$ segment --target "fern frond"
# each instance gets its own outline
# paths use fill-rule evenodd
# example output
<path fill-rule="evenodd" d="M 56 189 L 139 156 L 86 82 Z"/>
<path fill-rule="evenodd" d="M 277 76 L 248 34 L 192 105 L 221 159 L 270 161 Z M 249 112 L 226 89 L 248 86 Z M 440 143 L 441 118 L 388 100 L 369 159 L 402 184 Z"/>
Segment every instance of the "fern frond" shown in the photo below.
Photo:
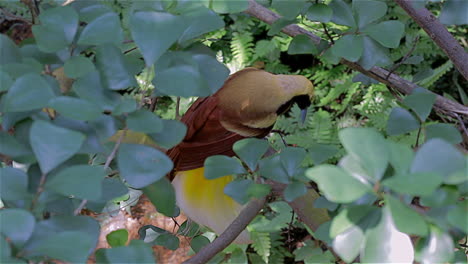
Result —
<path fill-rule="evenodd" d="M 444 75 L 453 67 L 453 63 L 449 60 L 447 62 L 437 68 L 433 71 L 432 75 L 418 82 L 418 84 L 422 86 L 423 87 L 429 87 L 433 84 Z"/>
<path fill-rule="evenodd" d="M 271 241 L 269 233 L 257 232 L 251 232 L 250 234 L 253 241 L 252 247 L 262 258 L 265 263 L 268 263 L 269 257 L 271 253 Z"/>
<path fill-rule="evenodd" d="M 243 32 L 242 34 L 238 32 L 234 32 L 230 45 L 232 54 L 233 54 L 235 62 L 242 68 L 248 64 L 251 59 L 254 52 L 254 47 L 252 34 L 249 32 Z"/>

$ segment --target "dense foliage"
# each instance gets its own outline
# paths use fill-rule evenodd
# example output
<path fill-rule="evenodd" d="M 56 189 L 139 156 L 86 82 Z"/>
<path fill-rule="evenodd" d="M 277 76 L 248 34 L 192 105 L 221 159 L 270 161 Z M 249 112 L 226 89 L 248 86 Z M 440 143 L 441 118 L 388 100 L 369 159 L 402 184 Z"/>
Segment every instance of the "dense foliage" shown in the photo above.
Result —
<path fill-rule="evenodd" d="M 176 233 L 153 226 L 145 226 L 139 231 L 141 239 L 127 243 L 128 231 L 119 229 L 106 237 L 111 249 L 95 250 L 100 228 L 97 219 L 79 214 L 83 208 L 111 216 L 117 210 L 133 205 L 143 192 L 165 216 L 173 217 L 179 215 L 173 188 L 165 176 L 174 166 L 164 152 L 184 139 L 186 126 L 177 120 L 197 97 L 211 95 L 219 89 L 229 74 L 248 66 L 259 67 L 276 74 L 302 74 L 314 82 L 316 95 L 305 124 L 300 123 L 300 109 L 293 107 L 288 117 L 280 117 L 268 141 L 248 138 L 233 145 L 238 157 L 213 156 L 206 160 L 206 178 L 215 178 L 231 173 L 238 176 L 224 191 L 242 205 L 252 198 L 269 195 L 271 188 L 266 179 L 287 185 L 283 195 L 271 201 L 248 227 L 254 243 L 248 246 L 231 245 L 215 257 L 214 262 L 238 263 L 333 262 L 341 260 L 349 264 L 359 257 L 361 262 L 417 262 L 425 263 L 466 262 L 468 173 L 467 136 L 460 133 L 466 116 L 458 118 L 433 110 L 436 93 L 466 105 L 468 100 L 466 93 L 467 82 L 454 68 L 450 60 L 404 11 L 393 2 L 374 0 L 293 1 L 269 0 L 257 1 L 284 16 L 270 26 L 242 12 L 248 8 L 248 1 L 117 1 L 47 1 L 10 1 L 1 3 L 0 68 L 0 158 L 0 197 L 3 207 L 0 211 L 0 255 L 2 263 L 59 260 L 84 263 L 92 253 L 99 263 L 154 262 L 151 245 L 161 245 L 172 250 L 178 249 L 180 235 L 190 237 L 193 251 L 197 252 L 215 238 L 213 232 L 186 221 Z M 417 1 L 417 5 L 430 9 L 466 49 L 467 15 L 468 1 Z M 421 86 L 406 96 L 338 63 L 342 58 L 359 63 L 365 70 L 375 66 L 384 67 Z M 313 203 L 316 208 L 324 208 L 331 218 L 314 231 L 296 218 L 289 203 L 315 189 L 323 195 Z M 292 38 L 279 31 L 293 22 L 327 40 L 315 45 L 305 34 Z M 270 145 L 278 153 L 263 157 Z"/>

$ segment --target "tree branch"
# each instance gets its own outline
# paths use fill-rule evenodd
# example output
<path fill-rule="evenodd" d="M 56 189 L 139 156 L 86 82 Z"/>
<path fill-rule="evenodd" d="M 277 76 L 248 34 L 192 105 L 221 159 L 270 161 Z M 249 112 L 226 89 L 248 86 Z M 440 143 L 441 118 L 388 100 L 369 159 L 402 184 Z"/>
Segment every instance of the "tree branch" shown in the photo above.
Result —
<path fill-rule="evenodd" d="M 446 54 L 466 80 L 468 80 L 468 53 L 465 52 L 463 48 L 458 42 L 438 20 L 430 11 L 423 7 L 424 8 L 415 9 L 411 1 L 403 0 L 394 0 L 397 4 L 405 10 L 413 19 L 429 36 Z"/>
<path fill-rule="evenodd" d="M 356 63 L 342 59 L 341 63 L 346 65 L 351 68 L 360 72 L 367 76 L 377 80 L 387 85 L 404 94 L 410 94 L 413 90 L 419 86 L 402 78 L 395 74 L 389 74 L 389 70 L 374 66 L 370 70 L 366 70 Z M 435 103 L 435 109 L 452 117 L 456 118 L 456 113 L 464 115 L 468 115 L 468 107 L 462 105 L 439 95 L 438 94 Z M 253 0 L 249 0 L 249 8 L 244 12 L 259 19 L 269 24 L 271 24 L 281 17 L 280 16 L 257 3 Z M 326 41 L 311 32 L 304 29 L 295 24 L 291 24 L 283 28 L 282 31 L 288 35 L 293 37 L 300 34 L 304 34 L 310 37 L 315 44 L 318 44 L 322 41 Z"/>
<path fill-rule="evenodd" d="M 182 263 L 185 264 L 199 264 L 208 262 L 212 258 L 221 251 L 232 243 L 237 237 L 247 226 L 264 206 L 267 199 L 264 198 L 260 199 L 255 199 L 249 202 L 249 203 L 241 212 L 237 217 L 219 237 L 214 240 L 214 241 L 203 248 L 194 256 Z"/>

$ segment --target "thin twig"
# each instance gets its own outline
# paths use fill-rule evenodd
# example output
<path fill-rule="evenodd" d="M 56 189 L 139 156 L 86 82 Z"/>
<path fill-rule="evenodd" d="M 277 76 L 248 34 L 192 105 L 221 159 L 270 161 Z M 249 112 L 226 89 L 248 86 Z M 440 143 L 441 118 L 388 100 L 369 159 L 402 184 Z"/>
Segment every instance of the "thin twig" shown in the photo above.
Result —
<path fill-rule="evenodd" d="M 463 120 L 462 119 L 458 114 L 455 114 L 466 136 L 468 137 L 468 131 Z"/>
<path fill-rule="evenodd" d="M 207 263 L 208 261 L 234 241 L 237 237 L 247 226 L 264 206 L 267 199 L 264 198 L 260 199 L 255 199 L 249 202 L 249 203 L 241 212 L 238 216 L 219 237 L 214 240 L 214 241 L 203 248 L 194 256 L 190 259 L 186 260 L 183 264 L 192 264 Z"/>
<path fill-rule="evenodd" d="M 332 44 L 334 44 L 335 43 L 332 37 L 329 32 L 325 23 L 321 23 L 324 30 L 324 32 L 329 39 Z"/>
<path fill-rule="evenodd" d="M 44 186 L 47 177 L 45 173 L 43 174 L 42 174 L 39 182 L 39 186 L 38 187 L 35 195 L 31 203 L 31 209 L 32 211 L 35 207 L 40 196 L 40 195 L 44 190 Z"/>
<path fill-rule="evenodd" d="M 386 77 L 387 80 L 393 72 L 406 61 L 413 52 L 415 49 L 418 42 L 420 38 L 419 34 L 418 37 L 417 35 L 413 41 L 413 44 L 411 48 L 405 55 L 400 62 L 396 63 L 389 71 L 388 75 Z"/>
<path fill-rule="evenodd" d="M 155 98 L 151 98 L 151 103 L 149 109 L 152 112 L 154 112 L 156 108 L 158 100 L 159 97 L 153 97 Z"/>
<path fill-rule="evenodd" d="M 103 169 L 106 170 L 109 168 L 110 164 L 115 157 L 118 149 L 122 141 L 125 136 L 127 129 L 125 128 L 122 132 L 117 141 L 112 151 L 106 160 Z M 74 215 L 79 215 L 82 210 L 85 206 L 88 201 L 87 199 L 84 199 L 76 209 L 74 212 Z"/>
<path fill-rule="evenodd" d="M 176 102 L 175 117 L 176 120 L 180 120 L 181 119 L 180 112 L 180 97 L 177 97 Z"/>

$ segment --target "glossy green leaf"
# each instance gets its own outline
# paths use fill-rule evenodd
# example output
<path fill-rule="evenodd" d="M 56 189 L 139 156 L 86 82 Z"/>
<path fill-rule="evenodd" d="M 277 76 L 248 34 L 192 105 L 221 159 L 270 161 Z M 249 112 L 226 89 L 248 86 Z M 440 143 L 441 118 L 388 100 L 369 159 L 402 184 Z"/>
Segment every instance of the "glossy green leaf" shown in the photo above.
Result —
<path fill-rule="evenodd" d="M 361 255 L 361 262 L 366 263 L 412 263 L 414 259 L 414 249 L 410 238 L 408 235 L 398 231 L 393 221 L 390 209 L 384 207 L 379 223 L 366 229 L 365 238 L 365 243 L 362 249 Z"/>
<path fill-rule="evenodd" d="M 93 63 L 89 58 L 81 56 L 74 56 L 65 62 L 64 67 L 64 71 L 67 76 L 71 78 L 77 78 L 82 77 L 91 72 L 95 70 L 95 67 Z"/>
<path fill-rule="evenodd" d="M 386 204 L 391 212 L 392 218 L 398 230 L 404 233 L 409 234 L 421 236 L 426 236 L 428 233 L 428 226 L 422 216 L 414 210 L 410 208 L 399 200 L 395 198 L 390 195 L 386 195 L 385 200 Z"/>
<path fill-rule="evenodd" d="M 235 180 L 230 182 L 226 185 L 224 189 L 224 193 L 232 198 L 237 202 L 240 204 L 244 204 L 248 202 L 249 200 L 248 194 L 247 192 L 250 186 L 255 183 L 252 180 L 248 179 L 237 179 Z"/>
<path fill-rule="evenodd" d="M 390 135 L 397 135 L 407 133 L 414 130 L 419 129 L 420 125 L 419 121 L 407 110 L 399 107 L 396 107 L 392 109 L 389 117 L 387 125 L 387 133 Z"/>
<path fill-rule="evenodd" d="M 350 206 L 343 209 L 332 219 L 331 224 L 329 230 L 329 234 L 331 238 L 335 238 L 340 234 L 353 227 L 354 226 L 358 226 L 361 221 L 368 216 L 372 209 L 372 207 L 365 205 L 357 205 L 353 206 Z"/>
<path fill-rule="evenodd" d="M 129 72 L 129 66 L 122 53 L 116 46 L 110 45 L 103 45 L 96 48 L 96 64 L 98 69 L 101 74 L 102 81 L 106 87 L 112 90 L 119 90 L 126 89 L 131 86 L 136 86 L 137 84 L 134 76 Z"/>
<path fill-rule="evenodd" d="M 419 117 L 424 122 L 429 115 L 432 109 L 432 107 L 436 99 L 436 95 L 426 90 L 421 90 L 423 91 L 414 93 L 404 98 L 403 103 L 405 105 L 411 108 Z"/>
<path fill-rule="evenodd" d="M 215 155 L 206 159 L 204 163 L 204 174 L 205 178 L 210 179 L 214 179 L 225 176 L 235 174 L 241 174 L 246 173 L 245 169 L 240 162 L 236 159 L 231 157 L 220 155 Z"/>
<path fill-rule="evenodd" d="M 150 245 L 140 240 L 132 240 L 128 246 L 124 247 L 119 247 L 107 249 L 105 251 L 105 255 L 110 264 L 131 263 L 156 263 L 154 258 L 152 249 Z"/>
<path fill-rule="evenodd" d="M 257 164 L 260 159 L 267 151 L 269 146 L 268 141 L 260 139 L 254 138 L 247 138 L 249 139 L 244 139 L 236 142 L 233 146 L 233 150 L 242 161 L 246 163 L 251 170 L 254 171 L 257 169 Z"/>
<path fill-rule="evenodd" d="M 388 147 L 390 152 L 389 161 L 394 170 L 395 170 L 396 174 L 404 174 L 408 172 L 414 157 L 414 153 L 412 149 L 408 146 L 403 144 L 394 142 L 389 140 L 387 140 Z"/>
<path fill-rule="evenodd" d="M 468 10 L 468 3 L 467 1 L 459 0 L 450 0 L 452 1 L 448 1 L 444 2 L 443 7 L 441 13 L 439 17 L 440 22 L 446 25 L 464 25 L 468 24 L 468 17 L 466 14 L 466 10 Z"/>
<path fill-rule="evenodd" d="M 196 223 L 188 219 L 182 223 L 177 231 L 177 235 L 180 235 L 193 238 L 198 234 L 200 230 L 200 226 Z"/>
<path fill-rule="evenodd" d="M 0 233 L 9 239 L 14 244 L 21 247 L 31 236 L 34 230 L 35 226 L 35 219 L 33 215 L 29 212 L 25 210 L 21 209 L 13 208 L 5 208 L 0 211 L 0 223 L 1 221 L 0 229 Z"/>
<path fill-rule="evenodd" d="M 295 199 L 304 195 L 307 193 L 307 188 L 305 184 L 301 182 L 300 182 L 295 181 L 291 183 L 287 185 L 287 186 L 283 193 L 284 198 L 287 202 L 291 202 L 295 200 Z"/>
<path fill-rule="evenodd" d="M 230 72 L 228 68 L 224 64 L 219 62 L 216 58 L 217 55 L 210 49 L 203 45 L 197 45 L 189 50 L 191 54 L 192 59 L 198 64 L 198 69 L 203 80 L 202 81 L 203 85 L 207 85 L 211 95 L 212 94 L 219 90 L 223 86 L 225 81 L 228 77 Z"/>
<path fill-rule="evenodd" d="M 164 148 L 169 149 L 175 146 L 183 140 L 186 134 L 187 126 L 183 123 L 179 121 L 175 120 L 167 120 L 163 119 L 162 121 L 164 129 L 158 133 L 153 133 L 149 135 L 157 144 Z"/>
<path fill-rule="evenodd" d="M 281 164 L 285 170 L 287 174 L 291 177 L 295 176 L 300 165 L 305 158 L 306 156 L 306 152 L 303 148 L 291 147 L 287 147 L 283 149 L 279 155 Z"/>
<path fill-rule="evenodd" d="M 330 21 L 333 15 L 333 11 L 329 6 L 324 4 L 319 3 L 311 6 L 308 10 L 306 14 L 306 16 L 309 20 L 323 22 L 325 23 Z"/>
<path fill-rule="evenodd" d="M 370 191 L 370 187 L 362 183 L 354 178 L 341 168 L 329 165 L 319 165 L 306 171 L 306 177 L 316 182 L 320 189 L 328 200 L 339 203 L 347 203 L 355 201 L 366 193 Z"/>
<path fill-rule="evenodd" d="M 48 101 L 55 96 L 53 91 L 48 82 L 41 76 L 37 74 L 33 73 L 29 73 L 18 78 L 13 84 L 5 96 L 3 110 L 7 112 L 19 112 L 26 111 L 43 108 L 47 105 Z"/>
<path fill-rule="evenodd" d="M 464 155 L 452 145 L 440 139 L 436 138 L 428 141 L 417 151 L 411 169 L 412 172 L 431 172 L 440 174 L 444 179 L 450 175 L 460 170 L 466 170 L 466 165 Z"/>
<path fill-rule="evenodd" d="M 359 0 L 352 2 L 352 8 L 356 18 L 358 26 L 360 29 L 382 17 L 386 14 L 387 10 L 387 6 L 384 2 L 369 0 Z"/>
<path fill-rule="evenodd" d="M 175 192 L 174 188 L 167 178 L 162 178 L 156 182 L 149 185 L 143 188 L 143 192 L 157 209 L 159 213 L 161 213 L 169 217 L 175 217 L 176 211 L 176 199 Z"/>
<path fill-rule="evenodd" d="M 102 81 L 101 75 L 97 71 L 93 71 L 83 77 L 77 79 L 73 84 L 72 88 L 75 93 L 81 98 L 93 103 L 99 106 L 104 110 L 112 111 L 114 107 L 120 103 L 120 96 L 118 93 L 111 91 L 103 86 Z"/>
<path fill-rule="evenodd" d="M 299 13 L 303 10 L 304 6 L 305 6 L 306 0 L 293 0 L 287 1 L 277 0 L 273 0 L 272 3 L 272 8 L 276 10 L 281 15 L 286 18 L 292 19 L 297 17 Z"/>
<path fill-rule="evenodd" d="M 55 234 L 54 234 L 49 237 L 44 239 L 42 244 L 39 246 L 38 250 L 43 254 L 49 257 L 69 262 L 85 262 L 88 257 L 90 247 L 91 249 L 94 245 L 93 240 L 88 234 L 78 231 L 67 231 Z"/>
<path fill-rule="evenodd" d="M 421 263 L 446 263 L 451 261 L 454 255 L 454 244 L 452 239 L 449 234 L 446 233 L 436 227 L 431 227 L 431 233 L 429 237 L 426 241 L 426 245 L 422 250 L 420 254 L 420 259 Z"/>
<path fill-rule="evenodd" d="M 180 242 L 178 237 L 170 233 L 165 233 L 158 236 L 153 243 L 156 245 L 159 245 L 164 247 L 170 250 L 174 250 L 178 249 L 179 245 Z"/>
<path fill-rule="evenodd" d="M 317 54 L 317 49 L 315 45 L 312 40 L 307 35 L 301 34 L 300 35 L 296 35 L 291 42 L 288 48 L 288 54 L 294 55 L 299 54 Z"/>
<path fill-rule="evenodd" d="M 332 8 L 333 12 L 333 16 L 331 21 L 337 24 L 352 27 L 356 27 L 356 23 L 354 18 L 350 7 L 348 4 L 341 0 L 334 0 L 328 5 Z"/>
<path fill-rule="evenodd" d="M 201 6 L 193 10 L 184 14 L 184 16 L 187 22 L 188 26 L 182 34 L 182 35 L 177 42 L 182 43 L 206 33 L 216 30 L 224 26 L 224 22 L 222 18 L 211 10 L 208 9 L 202 6 Z"/>
<path fill-rule="evenodd" d="M 270 25 L 270 29 L 267 34 L 269 36 L 274 36 L 278 34 L 282 29 L 288 25 L 295 23 L 296 21 L 295 19 L 291 19 L 282 17 L 275 21 Z"/>
<path fill-rule="evenodd" d="M 141 109 L 129 114 L 127 120 L 127 125 L 129 129 L 140 132 L 147 133 L 157 133 L 162 131 L 163 127 L 163 121 L 155 114 L 145 109 Z"/>
<path fill-rule="evenodd" d="M 332 157 L 338 152 L 338 148 L 336 146 L 332 145 L 328 145 L 322 144 L 312 143 L 311 147 L 308 150 L 309 155 L 315 165 L 318 165 L 326 161 Z"/>
<path fill-rule="evenodd" d="M 13 201 L 26 199 L 31 198 L 31 194 L 28 193 L 28 177 L 26 173 L 19 169 L 14 168 L 10 167 L 6 167 L 4 168 L 0 168 L 0 199 L 4 201 Z"/>
<path fill-rule="evenodd" d="M 288 184 L 290 179 L 290 177 L 287 173 L 284 167 L 282 166 L 279 155 L 275 155 L 267 158 L 265 158 L 259 161 L 259 167 L 258 174 L 262 176 L 278 182 Z"/>
<path fill-rule="evenodd" d="M 468 233 L 468 227 L 467 223 L 468 213 L 468 204 L 467 200 L 463 200 L 465 201 L 460 201 L 454 208 L 450 209 L 447 215 L 447 219 L 450 224 L 456 227 L 466 233 Z"/>
<path fill-rule="evenodd" d="M 7 91 L 12 85 L 14 81 L 13 80 L 9 75 L 9 74 L 3 71 L 0 71 L 0 92 Z"/>
<path fill-rule="evenodd" d="M 146 65 L 149 66 L 153 65 L 156 60 L 178 39 L 179 39 L 187 28 L 186 24 L 183 17 L 164 12 L 144 11 L 140 11 L 133 13 L 130 19 L 130 29 L 134 40 L 141 51 L 145 60 Z"/>
<path fill-rule="evenodd" d="M 317 208 L 324 208 L 328 210 L 329 211 L 333 211 L 337 209 L 338 205 L 338 204 L 328 201 L 325 197 L 321 196 L 314 201 L 314 207 Z"/>
<path fill-rule="evenodd" d="M 102 112 L 100 108 L 96 105 L 89 102 L 85 100 L 74 97 L 66 96 L 60 96 L 54 98 L 50 100 L 48 106 L 52 108 L 64 116 L 73 119 L 86 121 L 91 120 L 95 120 L 100 116 Z"/>
<path fill-rule="evenodd" d="M 46 182 L 45 188 L 67 196 L 73 195 L 74 197 L 91 200 L 96 200 L 100 198 L 102 194 L 101 193 L 103 180 L 106 175 L 104 170 L 101 166 L 78 165 L 67 167 L 60 171 Z"/>
<path fill-rule="evenodd" d="M 270 185 L 266 184 L 261 184 L 253 183 L 255 184 L 251 184 L 247 190 L 247 193 L 249 197 L 258 198 L 262 198 L 270 194 L 271 190 L 272 189 Z"/>
<path fill-rule="evenodd" d="M 392 64 L 392 60 L 390 59 L 388 49 L 383 47 L 372 39 L 367 36 L 363 36 L 363 53 L 361 57 L 358 62 L 364 69 L 368 70 L 375 66 L 379 66 L 383 67 Z"/>
<path fill-rule="evenodd" d="M 374 129 L 370 128 L 347 128 L 339 131 L 339 138 L 347 152 L 356 160 L 360 163 L 373 179 L 378 180 L 382 178 L 388 163 L 390 154 L 384 137 Z"/>
<path fill-rule="evenodd" d="M 63 162 L 65 161 L 77 153 L 86 138 L 82 133 L 65 128 L 56 126 L 44 121 L 36 120 L 31 127 L 29 137 L 31 146 L 40 166 L 42 173 L 46 174 Z"/>
<path fill-rule="evenodd" d="M 116 106 L 112 114 L 116 116 L 122 115 L 122 114 L 126 113 L 130 113 L 136 111 L 138 108 L 137 103 L 134 97 L 128 96 L 123 96 L 121 99 L 121 100 Z"/>
<path fill-rule="evenodd" d="M 373 25 L 367 27 L 362 31 L 378 42 L 382 45 L 388 48 L 397 48 L 400 43 L 400 39 L 404 36 L 405 30 L 405 25 L 399 21 L 394 20 L 390 21 L 386 21 Z"/>
<path fill-rule="evenodd" d="M 440 184 L 442 184 L 443 178 L 439 174 L 432 172 L 421 172 L 417 173 L 408 174 L 410 173 L 402 174 L 398 174 L 384 180 L 382 184 L 386 186 L 397 192 L 408 194 L 416 196 L 423 195 L 428 195 L 435 191 Z"/>
<path fill-rule="evenodd" d="M 216 1 L 210 1 L 210 8 L 212 8 L 215 12 L 224 14 L 225 13 L 238 13 L 246 10 L 247 9 L 249 4 L 247 0 L 238 0 L 234 1 L 230 0 L 218 0 Z"/>
<path fill-rule="evenodd" d="M 118 229 L 114 231 L 113 231 L 106 235 L 106 240 L 109 245 L 113 248 L 123 246 L 125 246 L 128 240 L 129 236 L 127 229 Z"/>
<path fill-rule="evenodd" d="M 16 45 L 8 36 L 4 34 L 0 34 L 0 65 L 14 63 L 21 61 L 22 58 L 20 50 Z"/>
<path fill-rule="evenodd" d="M 350 61 L 354 62 L 358 61 L 361 57 L 363 53 L 363 37 L 356 35 L 345 35 L 335 42 L 331 49 L 334 55 L 338 56 Z"/>
<path fill-rule="evenodd" d="M 121 175 L 127 182 L 131 186 L 135 188 L 142 188 L 150 184 L 159 180 L 172 170 L 173 166 L 172 162 L 165 154 L 158 150 L 148 146 L 132 144 L 121 144 L 117 157 L 117 160 Z"/>
<path fill-rule="evenodd" d="M 123 38 L 123 31 L 120 25 L 120 21 L 119 16 L 115 13 L 111 12 L 107 12 L 88 23 L 81 33 L 77 43 L 80 45 L 97 45 L 110 44 L 121 45 Z"/>
<path fill-rule="evenodd" d="M 1 154 L 9 156 L 15 159 L 18 159 L 25 156 L 32 155 L 32 152 L 29 147 L 27 147 L 16 139 L 15 137 L 5 132 L 0 132 L 0 142 L 2 142 L 2 144 L 0 144 L 0 152 Z M 7 130 L 6 122 L 1 125 L 5 125 L 4 129 Z M 28 115 L 30 114 L 29 112 Z"/>
<path fill-rule="evenodd" d="M 207 237 L 200 235 L 195 237 L 191 240 L 190 245 L 194 252 L 198 252 L 204 247 L 210 243 L 210 241 Z"/>
<path fill-rule="evenodd" d="M 436 208 L 434 207 L 442 207 L 450 205 L 455 204 L 460 196 L 460 194 L 455 187 L 448 186 L 444 186 L 444 187 L 436 189 L 433 193 L 426 195 L 420 197 L 420 204 L 424 206 Z"/>
<path fill-rule="evenodd" d="M 345 231 L 341 233 L 336 236 L 332 243 L 333 250 L 345 261 L 350 264 L 358 256 L 362 246 L 365 241 L 364 233 L 362 229 L 357 225 L 353 225 Z"/>
<path fill-rule="evenodd" d="M 111 12 L 112 12 L 112 8 L 111 7 L 104 4 L 101 4 L 97 2 L 90 2 L 81 6 L 75 6 L 79 14 L 81 20 L 86 23 L 90 23 L 90 22 L 106 13 Z"/>
<path fill-rule="evenodd" d="M 463 141 L 459 131 L 452 125 L 451 124 L 437 123 L 436 124 L 432 124 L 428 125 L 425 127 L 426 135 L 426 140 L 429 140 L 433 138 L 440 138 L 451 144 L 457 144 Z"/>

